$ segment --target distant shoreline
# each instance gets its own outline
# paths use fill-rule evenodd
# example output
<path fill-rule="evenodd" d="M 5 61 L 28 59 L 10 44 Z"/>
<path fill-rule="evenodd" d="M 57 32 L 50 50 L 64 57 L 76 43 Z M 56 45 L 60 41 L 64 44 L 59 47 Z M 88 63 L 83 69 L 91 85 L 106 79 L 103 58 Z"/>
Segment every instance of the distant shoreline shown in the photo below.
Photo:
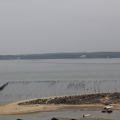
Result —
<path fill-rule="evenodd" d="M 25 114 L 37 112 L 55 111 L 68 110 L 86 110 L 84 109 L 91 110 L 102 110 L 102 109 L 105 104 L 109 104 L 113 105 L 113 110 L 120 110 L 120 101 L 119 99 L 120 93 L 103 93 L 99 94 L 95 94 L 81 95 L 63 96 L 54 97 L 42 98 L 33 99 L 21 101 L 11 103 L 3 105 L 0 106 L 0 115 L 18 114 Z M 83 101 L 80 103 L 81 99 Z M 74 102 L 76 103 L 71 103 Z"/>
<path fill-rule="evenodd" d="M 120 52 L 78 52 L 76 53 L 52 53 L 36 54 L 29 54 L 13 55 L 0 55 L 0 60 L 12 60 L 17 59 L 15 60 L 19 59 L 17 60 L 21 59 L 19 60 L 32 59 L 83 59 L 88 58 L 86 59 L 95 58 L 120 58 Z"/>

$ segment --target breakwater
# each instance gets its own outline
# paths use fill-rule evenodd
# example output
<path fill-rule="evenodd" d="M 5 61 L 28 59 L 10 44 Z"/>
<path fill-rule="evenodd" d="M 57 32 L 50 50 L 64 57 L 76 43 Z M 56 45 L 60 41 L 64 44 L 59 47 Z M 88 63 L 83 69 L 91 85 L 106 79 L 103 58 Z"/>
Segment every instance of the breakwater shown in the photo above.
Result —
<path fill-rule="evenodd" d="M 115 104 L 120 103 L 120 93 L 116 92 L 114 93 L 103 93 L 93 94 L 77 95 L 65 96 L 55 97 L 47 98 L 43 98 L 32 100 L 31 100 L 24 102 L 18 104 L 20 105 L 24 105 L 39 104 L 75 104 L 73 105 L 82 104 Z"/>

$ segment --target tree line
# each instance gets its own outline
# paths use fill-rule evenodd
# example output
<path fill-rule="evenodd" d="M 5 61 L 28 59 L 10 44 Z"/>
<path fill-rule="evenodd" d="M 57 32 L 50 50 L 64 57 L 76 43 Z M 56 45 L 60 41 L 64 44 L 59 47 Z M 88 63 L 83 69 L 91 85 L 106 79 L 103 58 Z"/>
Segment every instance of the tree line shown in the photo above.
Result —
<path fill-rule="evenodd" d="M 78 53 L 53 53 L 37 54 L 31 54 L 15 55 L 0 55 L 0 60 L 7 60 L 22 59 L 76 59 L 91 58 L 120 58 L 120 52 L 80 52 Z"/>

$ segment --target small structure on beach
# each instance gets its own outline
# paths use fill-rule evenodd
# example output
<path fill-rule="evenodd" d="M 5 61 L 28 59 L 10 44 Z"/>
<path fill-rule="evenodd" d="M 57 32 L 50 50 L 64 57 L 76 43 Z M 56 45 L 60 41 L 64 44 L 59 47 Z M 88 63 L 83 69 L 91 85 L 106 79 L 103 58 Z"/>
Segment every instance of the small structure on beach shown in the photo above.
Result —
<path fill-rule="evenodd" d="M 103 109 L 112 109 L 114 107 L 110 105 L 106 105 L 108 106 L 104 106 Z"/>
<path fill-rule="evenodd" d="M 112 108 L 114 107 L 110 105 L 106 105 L 108 106 L 104 106 L 102 110 L 103 114 L 104 113 L 108 112 L 106 113 L 112 113 L 113 112 Z"/>
<path fill-rule="evenodd" d="M 84 115 L 82 116 L 84 117 L 90 117 L 90 114 L 86 114 Z"/>

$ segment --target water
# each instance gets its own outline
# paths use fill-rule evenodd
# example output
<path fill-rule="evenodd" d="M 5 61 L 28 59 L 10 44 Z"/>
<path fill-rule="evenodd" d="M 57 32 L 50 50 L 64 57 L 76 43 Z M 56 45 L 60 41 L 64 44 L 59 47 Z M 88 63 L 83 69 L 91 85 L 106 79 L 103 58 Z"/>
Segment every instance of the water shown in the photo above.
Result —
<path fill-rule="evenodd" d="M 94 93 L 111 92 L 120 92 L 120 59 L 59 59 L 55 60 L 2 60 L 0 62 L 0 86 L 7 85 L 0 89 L 0 103 L 27 99 L 34 98 L 53 96 L 63 95 L 80 94 Z M 39 119 L 43 120 L 47 120 L 53 117 L 53 116 L 58 117 L 62 116 L 65 117 L 75 117 L 80 118 L 83 114 L 87 113 L 91 113 L 92 117 L 97 117 L 114 118 L 117 120 L 119 120 L 120 116 L 119 111 L 115 111 L 111 114 L 104 114 L 100 112 L 102 111 L 62 111 L 60 112 L 43 112 L 32 114 L 18 115 L 14 115 L 0 116 L 0 120 L 15 120 L 18 118 L 22 118 L 25 120 L 39 120 Z"/>
<path fill-rule="evenodd" d="M 81 94 L 92 93 L 113 92 L 120 92 L 120 59 L 56 59 L 54 60 L 5 60 L 1 60 L 0 63 L 0 86 L 2 86 L 8 82 L 8 86 L 7 84 L 1 91 L 0 89 L 0 102 L 7 102 L 21 100 L 33 98 L 43 97 L 54 96 L 62 95 Z"/>
<path fill-rule="evenodd" d="M 90 117 L 96 118 L 100 117 L 101 118 L 105 118 L 109 119 L 120 120 L 120 112 L 118 111 L 112 111 L 114 112 L 110 114 L 106 113 L 102 113 L 101 111 L 89 111 L 83 110 L 85 111 L 67 111 L 51 112 L 43 112 L 31 114 L 17 115 L 12 115 L 0 116 L 0 120 L 15 120 L 19 118 L 23 119 L 24 120 L 49 120 L 54 117 L 58 117 L 71 118 L 75 118 L 77 119 L 81 117 L 85 114 L 89 114 L 92 116 Z"/>

